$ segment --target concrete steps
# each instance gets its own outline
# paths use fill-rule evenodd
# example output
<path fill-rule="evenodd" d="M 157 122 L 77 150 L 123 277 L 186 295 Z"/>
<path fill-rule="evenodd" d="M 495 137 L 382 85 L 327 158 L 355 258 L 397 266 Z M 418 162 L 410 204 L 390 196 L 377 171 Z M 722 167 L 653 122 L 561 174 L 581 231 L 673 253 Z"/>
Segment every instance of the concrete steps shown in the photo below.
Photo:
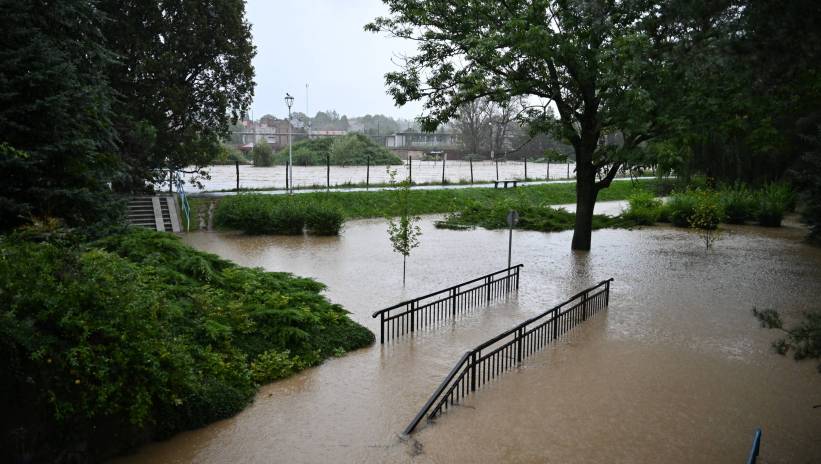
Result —
<path fill-rule="evenodd" d="M 162 195 L 157 196 L 137 196 L 129 198 L 127 204 L 127 220 L 131 225 L 160 231 L 173 232 L 181 232 L 179 217 L 177 210 L 176 199 L 172 196 Z"/>

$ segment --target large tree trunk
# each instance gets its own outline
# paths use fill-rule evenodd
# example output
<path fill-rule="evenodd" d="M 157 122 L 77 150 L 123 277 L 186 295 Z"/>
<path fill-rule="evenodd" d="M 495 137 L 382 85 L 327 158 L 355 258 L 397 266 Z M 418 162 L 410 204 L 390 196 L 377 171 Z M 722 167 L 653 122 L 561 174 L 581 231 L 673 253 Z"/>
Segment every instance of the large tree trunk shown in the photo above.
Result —
<path fill-rule="evenodd" d="M 596 184 L 595 171 L 591 163 L 577 163 L 577 174 L 576 191 L 577 195 L 576 208 L 576 216 L 574 232 L 571 248 L 574 250 L 590 250 L 591 246 L 592 224 L 594 208 L 598 191 Z"/>

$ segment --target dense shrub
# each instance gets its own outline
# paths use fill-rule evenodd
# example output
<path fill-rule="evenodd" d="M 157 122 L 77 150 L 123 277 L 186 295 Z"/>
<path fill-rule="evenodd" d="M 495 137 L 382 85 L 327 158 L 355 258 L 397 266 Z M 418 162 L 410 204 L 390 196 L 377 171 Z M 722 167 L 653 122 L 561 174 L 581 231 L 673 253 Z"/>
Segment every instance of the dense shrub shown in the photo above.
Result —
<path fill-rule="evenodd" d="M 742 224 L 746 221 L 754 218 L 756 211 L 756 199 L 753 193 L 743 184 L 737 184 L 731 187 L 722 189 L 719 193 L 721 200 L 721 206 L 724 212 L 724 219 L 727 223 L 734 224 Z"/>
<path fill-rule="evenodd" d="M 783 219 L 784 213 L 794 207 L 795 201 L 795 196 L 791 188 L 785 184 L 772 183 L 767 185 L 757 193 L 757 205 L 755 214 L 756 218 L 760 225 L 770 227 L 779 227 Z"/>
<path fill-rule="evenodd" d="M 302 140 L 293 144 L 291 148 L 294 165 L 326 165 L 329 156 L 331 164 L 338 165 L 365 165 L 370 158 L 370 165 L 394 165 L 401 164 L 401 159 L 385 147 L 378 144 L 368 137 L 362 134 L 348 134 L 340 137 L 324 137 L 313 139 Z M 275 164 L 284 164 L 288 157 L 288 148 L 286 147 L 277 152 L 275 156 Z"/>
<path fill-rule="evenodd" d="M 372 343 L 373 333 L 351 321 L 340 306 L 329 303 L 320 293 L 324 286 L 312 280 L 241 267 L 185 246 L 173 235 L 148 231 L 133 231 L 89 244 L 34 243 L 17 238 L 0 238 L 0 366 L 4 375 L 0 376 L 0 457 L 4 461 L 97 461 L 146 439 L 165 436 L 235 414 L 252 400 L 258 383 L 280 378 L 338 353 Z"/>
<path fill-rule="evenodd" d="M 345 220 L 343 213 L 340 208 L 323 203 L 313 203 L 307 205 L 304 211 L 306 228 L 308 232 L 318 235 L 339 235 L 341 229 Z"/>
<path fill-rule="evenodd" d="M 664 214 L 668 216 L 669 221 L 676 227 L 690 227 L 690 219 L 695 209 L 696 203 L 696 199 L 692 192 L 686 192 L 679 192 L 672 194 L 666 205 Z"/>
<path fill-rule="evenodd" d="M 247 164 L 248 161 L 240 150 L 228 145 L 222 144 L 217 156 L 212 162 L 213 165 L 234 165 L 237 161 L 241 164 Z"/>
<path fill-rule="evenodd" d="M 219 227 L 241 230 L 249 234 L 272 234 L 295 235 L 302 234 L 305 223 L 305 211 L 295 199 L 287 198 L 274 202 L 267 201 L 264 195 L 246 194 L 222 199 L 214 214 L 214 222 Z"/>
<path fill-rule="evenodd" d="M 259 167 L 267 167 L 273 165 L 273 151 L 269 144 L 265 141 L 260 141 L 255 144 L 252 150 L 252 155 L 253 165 Z"/>
<path fill-rule="evenodd" d="M 628 209 L 621 217 L 638 225 L 653 225 L 658 221 L 661 215 L 662 201 L 658 199 L 649 191 L 638 190 L 628 197 Z"/>

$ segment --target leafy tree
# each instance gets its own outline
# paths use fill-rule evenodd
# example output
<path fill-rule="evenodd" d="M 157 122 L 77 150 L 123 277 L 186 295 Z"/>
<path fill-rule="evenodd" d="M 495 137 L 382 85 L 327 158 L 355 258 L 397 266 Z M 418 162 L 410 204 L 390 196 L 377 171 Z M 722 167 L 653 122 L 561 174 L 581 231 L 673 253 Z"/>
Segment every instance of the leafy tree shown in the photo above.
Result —
<path fill-rule="evenodd" d="M 120 213 L 107 196 L 107 186 L 119 169 L 114 150 L 115 132 L 111 125 L 113 95 L 103 70 L 113 62 L 113 56 L 106 48 L 99 28 L 103 22 L 102 13 L 86 0 L 63 0 L 55 2 L 25 1 L 0 1 L 0 94 L 0 172 L 4 173 L 0 187 L 0 231 L 31 221 L 33 216 L 55 216 L 63 218 L 71 225 L 87 225 L 109 215 L 115 217 Z"/>
<path fill-rule="evenodd" d="M 119 151 L 129 170 L 117 182 L 118 188 L 142 190 L 147 182 L 161 181 L 166 175 L 161 169 L 181 170 L 206 166 L 220 150 L 220 141 L 228 135 L 229 123 L 234 121 L 249 108 L 254 89 L 252 59 L 256 52 L 251 40 L 250 24 L 245 19 L 244 0 L 163 0 L 149 3 L 132 0 L 100 0 L 96 6 L 109 18 L 103 25 L 103 32 L 109 48 L 116 54 L 118 61 L 105 66 L 105 71 L 118 95 L 115 124 L 119 134 Z"/>
<path fill-rule="evenodd" d="M 421 218 L 410 213 L 410 202 L 411 184 L 409 178 L 401 182 L 396 181 L 397 170 L 388 169 L 389 182 L 395 189 L 395 194 L 393 210 L 386 218 L 388 222 L 388 234 L 394 251 L 403 256 L 403 287 L 406 280 L 406 262 L 411 250 L 419 245 L 419 238 L 422 233 L 418 223 Z"/>
<path fill-rule="evenodd" d="M 267 167 L 273 165 L 273 150 L 267 142 L 263 140 L 256 143 L 252 150 L 253 165 L 259 167 Z"/>
<path fill-rule="evenodd" d="M 594 205 L 599 191 L 608 187 L 624 162 L 625 156 L 659 133 L 667 121 L 657 117 L 657 97 L 665 95 L 669 81 L 663 71 L 671 66 L 663 52 L 670 35 L 686 43 L 680 30 L 659 29 L 662 7 L 651 2 L 513 0 L 504 2 L 468 0 L 384 0 L 391 12 L 390 16 L 377 18 L 365 29 L 417 41 L 419 52 L 406 59 L 404 69 L 385 75 L 389 91 L 398 105 L 424 99 L 426 114 L 420 118 L 424 128 L 431 130 L 452 118 L 463 104 L 484 97 L 501 103 L 517 97 L 548 100 L 556 109 L 560 118 L 552 119 L 549 105 L 531 106 L 520 120 L 573 145 L 577 167 L 577 210 L 572 249 L 590 249 Z M 616 131 L 623 134 L 624 143 L 616 149 L 598 144 L 602 135 Z"/>
<path fill-rule="evenodd" d="M 793 356 L 795 360 L 813 359 L 817 360 L 821 359 L 821 311 L 808 312 L 804 313 L 802 321 L 796 326 L 790 329 L 785 329 L 783 321 L 780 315 L 776 310 L 770 309 L 760 310 L 753 308 L 753 314 L 760 322 L 762 327 L 780 330 L 786 334 L 784 338 L 780 338 L 773 343 L 773 347 L 778 354 L 785 355 L 789 352 L 793 352 Z M 816 368 L 821 372 L 821 362 Z"/>

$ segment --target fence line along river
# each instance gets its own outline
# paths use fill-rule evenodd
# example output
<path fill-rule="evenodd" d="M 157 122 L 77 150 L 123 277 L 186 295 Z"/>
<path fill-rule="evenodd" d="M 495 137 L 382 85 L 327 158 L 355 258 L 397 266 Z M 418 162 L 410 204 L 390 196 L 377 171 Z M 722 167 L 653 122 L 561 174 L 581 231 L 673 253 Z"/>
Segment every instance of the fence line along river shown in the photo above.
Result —
<path fill-rule="evenodd" d="M 700 238 L 682 229 L 656 227 L 633 230 L 594 231 L 592 252 L 575 254 L 568 249 L 572 233 L 514 232 L 513 260 L 524 264 L 526 274 L 517 293 L 447 322 L 396 340 L 351 353 L 262 388 L 253 404 L 238 416 L 143 447 L 121 463 L 200 463 L 567 462 L 642 462 L 693 463 L 744 462 L 756 427 L 764 429 L 760 462 L 821 462 L 821 414 L 812 406 L 821 403 L 821 378 L 812 362 L 799 362 L 773 353 L 770 344 L 780 334 L 761 328 L 751 313 L 752 307 L 781 309 L 790 322 L 804 310 L 818 307 L 818 284 L 821 280 L 821 250 L 802 243 L 804 228 L 789 225 L 778 229 L 728 225 L 722 239 L 706 254 Z M 341 237 L 248 236 L 234 233 L 201 232 L 186 234 L 185 242 L 241 264 L 313 277 L 328 285 L 327 296 L 350 311 L 353 318 L 377 332 L 379 321 L 370 316 L 378 309 L 499 269 L 507 262 L 507 231 L 455 231 L 435 229 L 431 218 L 423 218 L 421 244 L 408 259 L 408 286 L 402 290 L 402 257 L 391 251 L 384 220 L 349 221 Z M 399 434 L 464 352 L 590 286 L 613 276 L 609 310 L 597 314 L 509 373 L 415 433 L 410 441 L 400 441 Z"/>
<path fill-rule="evenodd" d="M 412 160 L 412 167 L 406 162 L 400 166 L 330 166 L 330 186 L 337 186 L 356 184 L 365 184 L 366 180 L 372 185 L 389 183 L 388 168 L 397 170 L 397 180 L 405 180 L 410 174 L 414 183 L 441 183 L 443 176 L 442 161 L 428 161 Z M 473 182 L 487 182 L 499 179 L 525 179 L 525 164 L 527 164 L 527 178 L 534 180 L 546 180 L 548 167 L 546 163 L 511 161 L 497 163 L 492 161 L 473 161 L 472 166 Z M 239 165 L 239 188 L 250 189 L 273 188 L 282 189 L 286 186 L 286 166 L 258 167 L 247 165 Z M 237 184 L 237 171 L 235 165 L 220 165 L 208 167 L 211 179 L 199 179 L 206 191 L 227 190 L 235 189 Z M 326 166 L 302 166 L 294 165 L 293 169 L 294 187 L 326 186 L 328 173 Z M 467 161 L 455 161 L 447 160 L 444 167 L 444 177 L 447 183 L 469 182 L 471 178 L 471 163 Z M 575 163 L 552 164 L 550 166 L 550 180 L 574 178 Z M 185 179 L 190 180 L 194 176 L 188 175 Z"/>

